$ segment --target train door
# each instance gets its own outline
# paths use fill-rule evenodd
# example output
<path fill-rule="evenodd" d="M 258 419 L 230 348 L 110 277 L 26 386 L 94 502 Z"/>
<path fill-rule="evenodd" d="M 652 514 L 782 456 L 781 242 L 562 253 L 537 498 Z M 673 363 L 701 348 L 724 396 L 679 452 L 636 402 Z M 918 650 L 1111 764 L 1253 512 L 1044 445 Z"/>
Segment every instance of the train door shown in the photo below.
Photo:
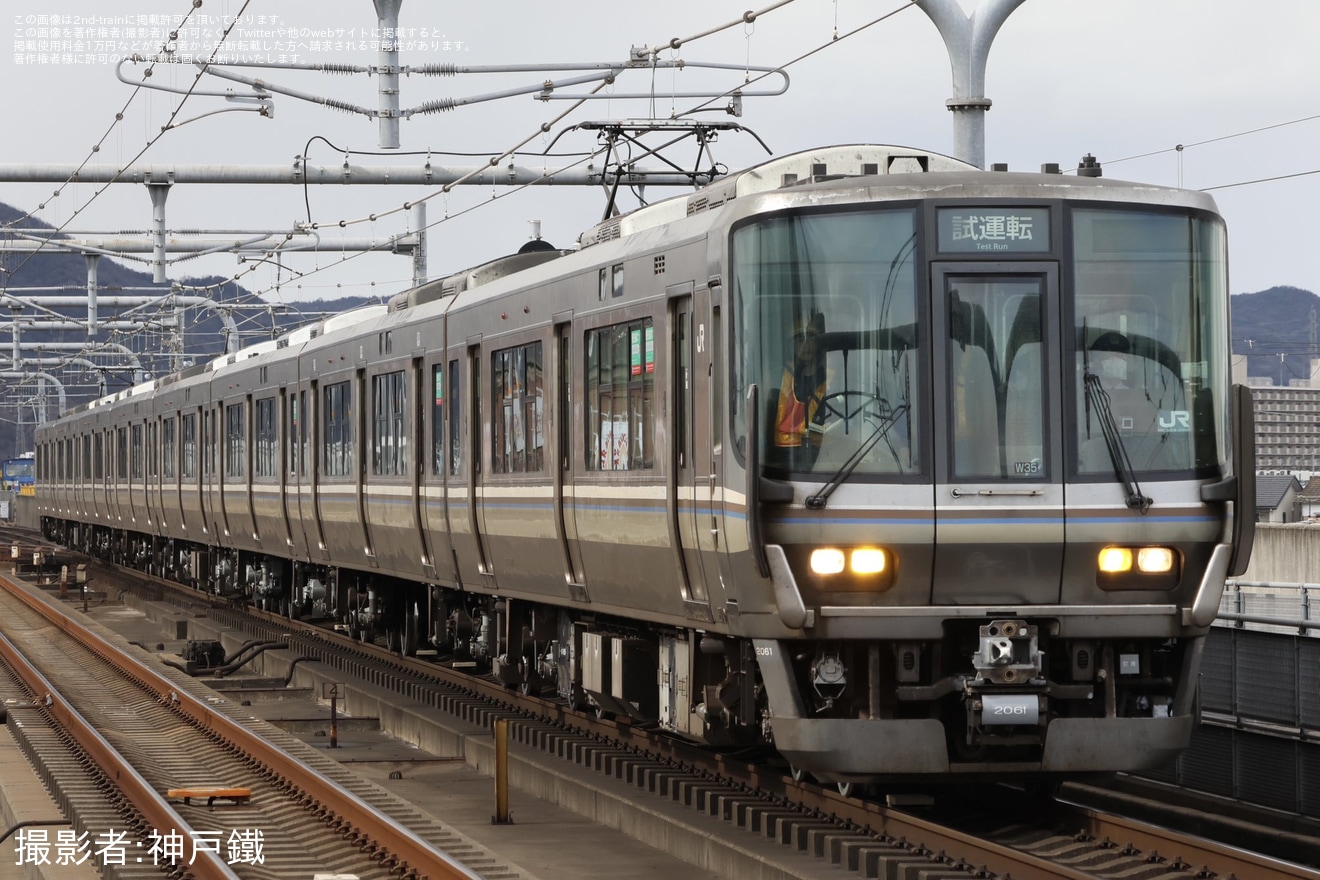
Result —
<path fill-rule="evenodd" d="M 149 520 L 148 501 L 145 476 L 144 460 L 146 427 L 144 422 L 131 422 L 129 429 L 130 442 L 129 453 L 130 468 L 127 483 L 128 490 L 126 498 L 130 522 L 138 528 L 146 528 Z"/>
<path fill-rule="evenodd" d="M 459 581 L 449 508 L 449 489 L 461 473 L 462 451 L 459 358 L 446 359 L 447 353 L 443 351 L 429 367 L 429 391 L 431 402 L 431 439 L 430 470 L 432 477 L 428 485 L 424 480 L 420 490 L 422 525 L 428 537 L 432 563 L 438 578 Z"/>
<path fill-rule="evenodd" d="M 482 446 L 483 428 L 481 404 L 481 358 L 480 335 L 467 339 L 466 356 L 466 381 L 450 387 L 454 390 L 463 389 L 467 400 L 458 437 L 451 434 L 451 441 L 459 456 L 453 490 L 448 495 L 449 512 L 460 577 L 465 584 L 486 585 L 492 571 L 480 527 L 481 516 L 479 487 L 482 479 Z M 456 408 L 463 405 L 455 393 L 450 395 Z"/>
<path fill-rule="evenodd" d="M 932 599 L 935 604 L 1054 604 L 1059 601 L 1064 531 L 1062 442 L 1059 334 L 1050 330 L 1058 325 L 1058 267 L 1051 263 L 935 263 L 931 272 L 935 386 L 944 405 L 934 413 L 936 446 L 936 547 Z"/>
<path fill-rule="evenodd" d="M 318 555 L 323 560 L 330 560 L 330 555 L 324 533 L 321 491 L 321 480 L 323 471 L 324 427 L 323 400 L 320 395 L 321 387 L 318 381 L 312 380 L 306 402 L 311 408 L 304 411 L 305 430 L 310 432 L 310 443 L 305 450 L 309 492 L 302 498 L 305 524 L 310 520 L 313 526 L 306 534 L 310 556 Z"/>
<path fill-rule="evenodd" d="M 152 526 L 163 525 L 163 488 L 160 474 L 159 417 L 153 417 L 147 423 L 146 432 L 147 432 L 145 453 L 146 461 L 147 510 L 148 524 Z"/>
<path fill-rule="evenodd" d="M 703 466 L 707 462 L 698 455 L 696 421 L 698 352 L 696 328 L 705 324 L 694 320 L 693 282 L 668 287 L 671 352 L 670 365 L 669 435 L 670 439 L 672 483 L 667 493 L 672 544 L 678 552 L 678 575 L 688 618 L 711 620 L 710 603 L 702 561 L 702 512 L 711 509 L 710 482 Z M 706 347 L 702 344 L 699 355 L 702 362 L 709 361 Z"/>
<path fill-rule="evenodd" d="M 242 536 L 245 543 L 249 537 L 255 542 L 261 541 L 257 526 L 255 497 L 254 496 L 256 452 L 259 433 L 259 420 L 258 409 L 254 396 L 250 394 L 245 397 L 243 405 L 244 420 L 243 441 L 243 448 L 240 455 L 240 466 L 243 476 L 242 491 L 247 503 L 240 506 L 240 513 L 246 517 L 244 524 L 245 532 Z M 261 367 L 261 385 L 266 386 L 266 367 Z"/>
<path fill-rule="evenodd" d="M 224 500 L 223 484 L 224 478 L 223 467 L 224 463 L 221 451 L 224 405 L 222 401 L 208 406 L 206 412 L 206 445 L 208 496 L 214 536 L 218 539 L 229 536 L 228 524 Z"/>
<path fill-rule="evenodd" d="M 314 509 L 310 492 L 312 471 L 314 459 L 311 445 L 312 429 L 312 394 L 307 388 L 299 388 L 294 402 L 297 421 L 294 432 L 296 440 L 295 461 L 297 494 L 291 510 L 295 531 L 295 541 L 300 541 L 307 558 L 311 558 L 317 539 L 308 524 L 313 518 Z"/>
<path fill-rule="evenodd" d="M 354 497 L 357 519 L 361 528 L 360 535 L 366 558 L 373 568 L 377 563 L 371 529 L 366 509 L 366 496 L 367 463 L 371 455 L 369 441 L 373 434 L 369 431 L 368 412 L 372 411 L 368 407 L 366 368 L 359 367 L 355 372 L 353 396 L 351 400 L 356 402 L 353 430 L 354 434 L 352 466 L 354 470 Z"/>
<path fill-rule="evenodd" d="M 82 515 L 83 520 L 89 520 L 91 508 L 87 500 L 88 488 L 91 484 L 91 474 L 88 466 L 91 437 L 84 432 L 71 438 L 75 457 L 69 463 L 72 480 L 68 488 L 73 502 L 73 511 Z"/>
<path fill-rule="evenodd" d="M 443 389 L 443 376 L 438 364 L 429 374 L 423 358 L 414 357 L 409 372 L 412 387 L 406 397 L 412 404 L 412 411 L 408 424 L 412 425 L 411 436 L 407 441 L 412 450 L 413 462 L 410 490 L 416 539 L 422 549 L 422 561 L 424 573 L 428 578 L 436 578 L 438 570 L 448 571 L 447 556 L 437 559 L 437 548 L 427 521 L 428 498 L 426 492 L 427 454 L 426 438 L 428 387 L 432 393 L 433 407 L 437 410 L 442 409 L 442 398 L 434 396 L 436 388 Z M 438 462 L 442 457 L 440 448 L 433 444 L 432 471 L 438 471 Z M 437 430 L 441 417 L 437 415 L 432 421 L 432 433 Z"/>
<path fill-rule="evenodd" d="M 735 456 L 725 457 L 725 442 L 730 415 L 730 403 L 726 396 L 730 381 L 725 332 L 722 317 L 722 287 L 713 283 L 696 291 L 697 309 L 694 330 L 694 361 L 697 371 L 696 393 L 693 399 L 697 422 L 695 446 L 697 451 L 697 480 L 708 485 L 709 506 L 698 509 L 698 534 L 702 540 L 704 569 L 708 574 L 708 587 L 719 587 L 720 592 L 715 596 L 716 618 L 723 621 L 729 612 L 737 613 L 736 596 L 731 599 L 725 585 L 737 583 L 729 537 L 732 529 L 746 530 L 747 516 L 743 491 L 745 480 Z M 735 489 L 729 489 L 729 460 L 733 461 Z"/>
<path fill-rule="evenodd" d="M 104 513 L 107 523 L 112 522 L 109 485 L 111 481 L 108 457 L 112 440 L 108 428 L 97 428 L 94 434 L 94 456 L 95 506 L 97 511 Z"/>
<path fill-rule="evenodd" d="M 183 477 L 190 480 L 189 486 L 194 504 L 189 507 L 197 512 L 192 525 L 196 529 L 194 533 L 199 541 L 207 540 L 203 537 L 211 533 L 207 518 L 204 476 L 204 442 L 201 443 L 204 418 L 201 407 L 190 407 L 190 412 L 181 415 L 181 443 L 184 462 L 181 472 Z"/>
<path fill-rule="evenodd" d="M 281 387 L 279 392 L 278 415 L 280 427 L 278 434 L 280 445 L 275 457 L 275 463 L 279 487 L 279 504 L 283 523 L 286 547 L 294 546 L 292 524 L 293 518 L 290 514 L 293 496 L 296 491 L 296 465 L 297 391 L 290 392 L 287 387 Z"/>
<path fill-rule="evenodd" d="M 114 516 L 117 524 L 132 520 L 131 498 L 128 463 L 129 459 L 129 429 L 127 425 L 121 425 L 113 428 L 113 461 L 111 462 L 112 486 L 111 496 Z"/>
<path fill-rule="evenodd" d="M 556 529 L 562 548 L 565 577 L 572 599 L 585 602 L 589 600 L 577 528 L 575 501 L 573 430 L 574 425 L 572 388 L 573 374 L 571 312 L 555 316 L 556 325 L 555 338 L 556 391 L 554 408 L 551 413 L 555 430 L 554 501 L 556 516 Z"/>
<path fill-rule="evenodd" d="M 75 440 L 79 448 L 79 459 L 78 482 L 75 492 L 78 503 L 78 510 L 93 519 L 99 510 L 96 494 L 95 467 L 93 463 L 93 451 L 95 447 L 93 436 L 95 428 L 90 431 L 81 433 Z"/>
<path fill-rule="evenodd" d="M 180 458 L 181 447 L 180 420 L 177 410 L 170 409 L 161 421 L 162 443 L 161 471 L 163 487 L 163 513 L 166 517 L 166 524 L 178 529 L 186 529 L 186 519 Z"/>

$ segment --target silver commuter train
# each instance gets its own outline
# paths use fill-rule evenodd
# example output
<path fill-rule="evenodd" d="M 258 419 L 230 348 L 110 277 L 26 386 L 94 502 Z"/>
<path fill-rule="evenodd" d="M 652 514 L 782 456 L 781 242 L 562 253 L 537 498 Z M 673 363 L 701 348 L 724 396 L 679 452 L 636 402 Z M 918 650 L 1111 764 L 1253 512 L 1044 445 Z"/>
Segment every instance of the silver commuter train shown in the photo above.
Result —
<path fill-rule="evenodd" d="M 1097 178 L 981 171 L 950 158 L 906 147 L 839 146 L 781 158 L 599 225 L 573 251 L 529 250 L 78 408 L 38 431 L 39 508 L 48 537 L 143 569 L 454 664 L 716 745 L 771 743 L 795 769 L 835 783 L 938 774 L 1071 773 L 1153 767 L 1175 756 L 1192 735 L 1201 651 L 1227 574 L 1244 569 L 1251 546 L 1254 499 L 1249 396 L 1229 379 L 1226 231 L 1208 195 Z"/>

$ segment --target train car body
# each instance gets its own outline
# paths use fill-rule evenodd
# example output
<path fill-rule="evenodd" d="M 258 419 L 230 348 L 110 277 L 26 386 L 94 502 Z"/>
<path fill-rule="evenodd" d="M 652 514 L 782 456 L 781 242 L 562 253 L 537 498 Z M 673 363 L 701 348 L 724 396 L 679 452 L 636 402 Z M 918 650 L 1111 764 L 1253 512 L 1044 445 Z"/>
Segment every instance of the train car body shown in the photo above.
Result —
<path fill-rule="evenodd" d="M 1096 178 L 987 172 L 917 149 L 858 145 L 788 156 L 598 226 L 572 251 L 532 250 L 409 290 L 385 306 L 347 314 L 78 409 L 38 433 L 43 525 L 50 537 L 291 615 L 324 619 L 363 637 L 497 675 L 510 687 L 553 690 L 575 704 L 628 716 L 713 745 L 771 743 L 795 768 L 838 783 L 908 776 L 1090 772 L 1151 767 L 1174 757 L 1191 736 L 1200 653 L 1227 574 L 1247 564 L 1253 502 L 1249 399 L 1229 382 L 1227 251 L 1224 227 L 1208 195 Z"/>

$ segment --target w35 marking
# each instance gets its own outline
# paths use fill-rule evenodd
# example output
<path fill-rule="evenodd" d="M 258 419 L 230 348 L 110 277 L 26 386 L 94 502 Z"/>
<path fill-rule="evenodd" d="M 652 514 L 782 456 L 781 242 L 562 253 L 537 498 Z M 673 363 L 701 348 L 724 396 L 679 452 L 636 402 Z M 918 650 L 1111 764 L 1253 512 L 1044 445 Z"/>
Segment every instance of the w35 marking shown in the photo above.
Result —
<path fill-rule="evenodd" d="M 1014 463 L 1014 472 L 1019 475 L 1033 475 L 1042 473 L 1043 467 L 1041 460 L 1032 460 L 1030 461 L 1020 461 Z"/>

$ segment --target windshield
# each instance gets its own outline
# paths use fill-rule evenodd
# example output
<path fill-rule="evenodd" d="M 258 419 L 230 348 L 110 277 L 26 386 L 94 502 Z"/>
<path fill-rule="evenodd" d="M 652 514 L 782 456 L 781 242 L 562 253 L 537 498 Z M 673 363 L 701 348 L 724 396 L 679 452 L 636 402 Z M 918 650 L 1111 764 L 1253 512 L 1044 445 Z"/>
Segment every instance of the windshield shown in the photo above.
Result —
<path fill-rule="evenodd" d="M 1222 226 L 1216 221 L 1178 214 L 1091 209 L 1073 212 L 1075 268 L 1075 443 L 1078 474 L 1114 476 L 1114 457 L 1106 443 L 1104 420 L 1094 403 L 1097 393 L 1104 392 L 1121 447 L 1135 473 L 1200 470 L 1218 467 L 1224 457 L 1227 415 L 1216 402 L 1223 400 L 1228 371 L 1223 355 L 1212 343 L 1226 334 L 1226 247 Z M 1089 395 L 1083 390 L 1087 375 L 1095 387 Z"/>
<path fill-rule="evenodd" d="M 917 303 L 914 265 L 915 215 L 912 209 L 783 215 L 744 225 L 733 234 L 733 258 L 736 298 L 734 345 L 745 357 L 735 381 L 735 434 L 746 437 L 745 389 L 751 383 L 760 385 L 761 460 L 770 472 L 830 476 L 848 465 L 854 474 L 909 475 L 920 471 L 917 406 Z"/>

